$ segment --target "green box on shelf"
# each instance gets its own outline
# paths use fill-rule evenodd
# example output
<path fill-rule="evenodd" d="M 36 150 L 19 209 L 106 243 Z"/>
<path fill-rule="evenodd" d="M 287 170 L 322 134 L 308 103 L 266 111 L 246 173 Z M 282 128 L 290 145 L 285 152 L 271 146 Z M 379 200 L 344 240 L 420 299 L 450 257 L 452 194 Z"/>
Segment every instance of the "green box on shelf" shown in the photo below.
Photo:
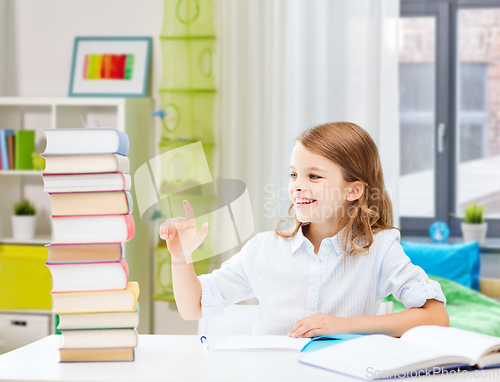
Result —
<path fill-rule="evenodd" d="M 214 39 L 192 39 L 188 40 L 170 39 L 170 40 L 161 40 L 163 52 L 163 68 L 161 88 L 166 90 L 171 89 L 177 90 L 188 89 L 205 89 L 214 90 L 214 81 L 212 71 L 213 60 L 212 59 Z"/>
<path fill-rule="evenodd" d="M 192 92 L 173 92 L 161 90 L 161 101 L 163 109 L 167 114 L 163 120 L 162 139 L 172 141 L 183 139 L 191 140 L 193 142 L 198 141 L 214 143 L 213 128 L 213 104 L 215 93 L 214 91 Z"/>
<path fill-rule="evenodd" d="M 205 158 L 190 157 L 191 152 L 188 151 L 187 155 L 181 151 L 172 157 L 165 163 L 161 163 L 161 182 L 159 186 L 160 199 L 163 199 L 172 187 L 169 185 L 174 185 L 176 190 L 182 188 L 187 190 L 199 184 L 195 179 L 203 179 L 207 178 L 206 170 L 206 166 L 197 166 L 198 161 L 202 160 Z M 162 141 L 160 144 L 160 153 L 163 154 L 167 152 L 192 143 L 194 142 L 176 142 Z M 212 143 L 202 143 L 203 151 L 211 173 L 213 173 L 213 154 L 214 148 Z M 186 192 L 191 193 L 199 191 L 199 188 Z"/>
<path fill-rule="evenodd" d="M 164 21 L 162 31 L 162 36 L 214 36 L 213 19 L 213 0 L 164 0 Z"/>

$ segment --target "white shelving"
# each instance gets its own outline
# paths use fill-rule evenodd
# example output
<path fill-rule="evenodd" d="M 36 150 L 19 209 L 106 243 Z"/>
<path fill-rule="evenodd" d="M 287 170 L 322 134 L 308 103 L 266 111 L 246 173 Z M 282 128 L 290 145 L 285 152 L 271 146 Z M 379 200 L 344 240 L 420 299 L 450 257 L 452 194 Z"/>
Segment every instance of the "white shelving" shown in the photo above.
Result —
<path fill-rule="evenodd" d="M 105 127 L 113 127 L 125 132 L 140 129 L 142 124 L 145 129 L 149 128 L 151 105 L 150 99 L 144 98 L 33 98 L 4 97 L 0 99 L 0 128 L 15 129 L 26 129 L 35 130 L 36 148 L 36 153 L 42 153 L 45 148 L 45 136 L 42 129 L 59 128 Z M 51 242 L 51 226 L 50 217 L 52 212 L 49 196 L 42 193 L 43 183 L 40 171 L 30 171 L 0 170 L 0 242 L 5 243 L 34 244 L 46 244 Z M 27 198 L 33 201 L 38 210 L 36 235 L 36 239 L 23 242 L 12 239 L 11 218 L 13 204 L 21 198 Z"/>
<path fill-rule="evenodd" d="M 0 170 L 0 176 L 36 176 L 41 177 L 43 172 L 41 171 L 17 170 L 19 171 L 13 170 Z"/>

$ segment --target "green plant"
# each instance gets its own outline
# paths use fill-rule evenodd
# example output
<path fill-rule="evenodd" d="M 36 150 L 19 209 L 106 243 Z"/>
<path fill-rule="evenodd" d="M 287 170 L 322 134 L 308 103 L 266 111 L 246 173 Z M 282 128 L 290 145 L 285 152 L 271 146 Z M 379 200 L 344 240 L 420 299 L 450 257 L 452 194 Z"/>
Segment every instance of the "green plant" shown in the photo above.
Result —
<path fill-rule="evenodd" d="M 465 216 L 463 222 L 469 224 L 481 224 L 485 222 L 484 215 L 484 206 L 482 205 L 478 205 L 475 203 L 468 205 L 465 210 Z"/>
<path fill-rule="evenodd" d="M 15 215 L 35 215 L 36 213 L 36 209 L 33 203 L 26 199 L 24 199 L 17 202 L 14 205 L 14 209 Z"/>

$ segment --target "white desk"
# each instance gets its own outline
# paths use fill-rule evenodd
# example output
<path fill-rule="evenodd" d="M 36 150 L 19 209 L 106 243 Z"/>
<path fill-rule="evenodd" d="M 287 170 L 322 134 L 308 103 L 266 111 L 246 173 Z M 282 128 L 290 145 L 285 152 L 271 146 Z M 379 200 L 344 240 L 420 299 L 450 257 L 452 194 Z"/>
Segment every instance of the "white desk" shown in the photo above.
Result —
<path fill-rule="evenodd" d="M 205 354 L 197 336 L 183 335 L 139 335 L 139 345 L 136 349 L 136 358 L 134 362 L 72 363 L 59 363 L 59 336 L 52 335 L 26 346 L 0 356 L 0 380 L 19 381 L 188 381 L 232 381 L 250 381 L 254 382 L 269 381 L 303 382 L 314 381 L 361 381 L 353 378 L 299 363 L 298 359 L 305 353 L 284 352 L 209 352 Z M 212 347 L 227 337 L 213 335 L 209 340 Z M 438 379 L 451 377 L 437 375 L 418 379 Z M 498 381 L 493 376 L 481 380 Z"/>

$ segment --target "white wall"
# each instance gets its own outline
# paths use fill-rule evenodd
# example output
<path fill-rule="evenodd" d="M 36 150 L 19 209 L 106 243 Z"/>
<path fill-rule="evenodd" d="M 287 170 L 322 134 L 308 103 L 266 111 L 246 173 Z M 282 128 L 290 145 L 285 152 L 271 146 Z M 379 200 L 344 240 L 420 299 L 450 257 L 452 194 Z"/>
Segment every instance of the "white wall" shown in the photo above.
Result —
<path fill-rule="evenodd" d="M 6 64 L 6 87 L 4 95 L 15 96 L 67 96 L 71 66 L 74 40 L 75 36 L 152 36 L 154 41 L 152 63 L 152 85 L 151 94 L 156 97 L 161 77 L 161 55 L 159 39 L 163 17 L 163 0 L 41 0 L 0 0 L 0 2 L 6 3 L 7 23 L 7 45 L 5 50 Z M 2 17 L 2 8 L 0 8 L 0 22 Z"/>
<path fill-rule="evenodd" d="M 6 0 L 0 0 L 0 96 L 5 94 L 5 73 L 6 55 L 7 27 L 6 4 L 7 6 Z"/>

